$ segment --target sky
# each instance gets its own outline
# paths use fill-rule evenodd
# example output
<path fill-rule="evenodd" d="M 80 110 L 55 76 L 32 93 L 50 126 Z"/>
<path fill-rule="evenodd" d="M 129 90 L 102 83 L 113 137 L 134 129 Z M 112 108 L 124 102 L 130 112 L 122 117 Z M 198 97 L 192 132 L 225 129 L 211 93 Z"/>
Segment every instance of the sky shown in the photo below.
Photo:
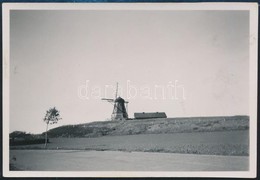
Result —
<path fill-rule="evenodd" d="M 53 125 L 49 128 L 70 124 L 77 124 L 108 120 L 111 116 L 113 106 L 100 98 L 115 98 L 115 85 L 119 82 L 119 95 L 129 101 L 128 108 L 129 117 L 133 117 L 135 112 L 165 112 L 170 117 L 249 115 L 249 11 L 140 11 L 112 11 L 40 10 L 11 10 L 10 17 L 10 132 L 17 130 L 33 133 L 39 133 L 44 132 L 46 127 L 43 119 L 47 110 L 55 106 L 60 112 L 62 118 L 57 125 Z"/>

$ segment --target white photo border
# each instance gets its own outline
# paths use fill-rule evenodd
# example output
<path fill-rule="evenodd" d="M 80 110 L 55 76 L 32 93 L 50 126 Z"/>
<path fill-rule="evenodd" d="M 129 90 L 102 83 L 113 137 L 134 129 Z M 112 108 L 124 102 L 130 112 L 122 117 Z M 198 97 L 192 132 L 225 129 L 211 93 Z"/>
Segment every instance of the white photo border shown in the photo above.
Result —
<path fill-rule="evenodd" d="M 257 143 L 257 79 L 258 65 L 257 61 L 258 45 L 258 3 L 176 3 L 2 3 L 3 31 L 3 89 L 3 147 L 3 173 L 4 177 L 219 177 L 252 178 L 256 177 Z M 249 70 L 250 74 L 250 93 L 249 97 L 250 115 L 249 113 L 250 119 L 249 130 L 250 134 L 249 163 L 249 171 L 191 171 L 181 171 L 171 172 L 165 171 L 147 172 L 117 171 L 91 171 L 87 172 L 77 171 L 10 171 L 9 168 L 9 105 L 9 100 L 10 96 L 9 91 L 10 79 L 10 32 L 10 10 L 109 10 L 113 11 L 122 10 L 198 10 L 248 10 L 250 13 L 250 62 Z"/>

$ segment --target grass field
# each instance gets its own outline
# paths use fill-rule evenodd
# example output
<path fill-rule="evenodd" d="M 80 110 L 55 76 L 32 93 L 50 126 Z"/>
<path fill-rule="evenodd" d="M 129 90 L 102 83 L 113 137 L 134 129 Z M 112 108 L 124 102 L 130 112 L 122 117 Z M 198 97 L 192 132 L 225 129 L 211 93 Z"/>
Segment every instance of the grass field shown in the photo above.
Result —
<path fill-rule="evenodd" d="M 237 131 L 227 131 L 205 132 L 184 133 L 164 134 L 144 134 L 134 135 L 112 136 L 105 136 L 94 138 L 50 138 L 50 142 L 48 145 L 48 149 L 83 150 L 93 150 L 104 151 L 108 150 L 117 151 L 128 151 L 151 152 L 163 152 L 180 153 L 197 154 L 220 155 L 227 155 L 248 156 L 249 148 L 249 130 L 239 130 Z M 41 145 L 12 146 L 11 149 L 42 149 L 44 145 L 40 144 Z"/>
<path fill-rule="evenodd" d="M 173 133 L 196 132 L 203 132 L 222 131 L 245 130 L 249 129 L 249 116 L 220 116 L 218 117 L 199 117 L 177 118 L 169 118 L 147 119 L 138 120 L 116 121 L 111 121 L 95 122 L 83 124 L 73 125 L 68 125 L 59 127 L 49 130 L 48 134 L 50 138 L 59 137 L 89 137 L 112 136 L 130 135 L 143 134 L 160 134 Z"/>

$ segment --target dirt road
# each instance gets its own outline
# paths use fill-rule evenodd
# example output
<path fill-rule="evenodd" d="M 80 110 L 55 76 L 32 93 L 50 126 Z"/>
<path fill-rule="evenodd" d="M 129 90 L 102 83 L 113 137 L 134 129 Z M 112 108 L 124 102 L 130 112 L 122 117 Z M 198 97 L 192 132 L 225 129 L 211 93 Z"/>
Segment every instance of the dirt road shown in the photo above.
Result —
<path fill-rule="evenodd" d="M 10 150 L 10 160 L 13 165 L 19 169 L 31 171 L 244 171 L 248 170 L 249 162 L 248 156 L 225 156 L 203 155 L 184 154 L 164 153 L 133 152 L 105 151 L 87 151 L 65 150 Z"/>

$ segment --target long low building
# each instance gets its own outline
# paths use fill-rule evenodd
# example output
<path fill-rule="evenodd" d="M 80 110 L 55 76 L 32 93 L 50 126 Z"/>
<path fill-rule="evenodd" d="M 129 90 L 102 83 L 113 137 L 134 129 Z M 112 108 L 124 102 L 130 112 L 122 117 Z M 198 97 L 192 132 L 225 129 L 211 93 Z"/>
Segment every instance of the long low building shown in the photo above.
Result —
<path fill-rule="evenodd" d="M 166 113 L 164 112 L 142 112 L 140 113 L 134 113 L 135 120 L 136 119 L 144 119 L 159 118 L 167 118 Z"/>

